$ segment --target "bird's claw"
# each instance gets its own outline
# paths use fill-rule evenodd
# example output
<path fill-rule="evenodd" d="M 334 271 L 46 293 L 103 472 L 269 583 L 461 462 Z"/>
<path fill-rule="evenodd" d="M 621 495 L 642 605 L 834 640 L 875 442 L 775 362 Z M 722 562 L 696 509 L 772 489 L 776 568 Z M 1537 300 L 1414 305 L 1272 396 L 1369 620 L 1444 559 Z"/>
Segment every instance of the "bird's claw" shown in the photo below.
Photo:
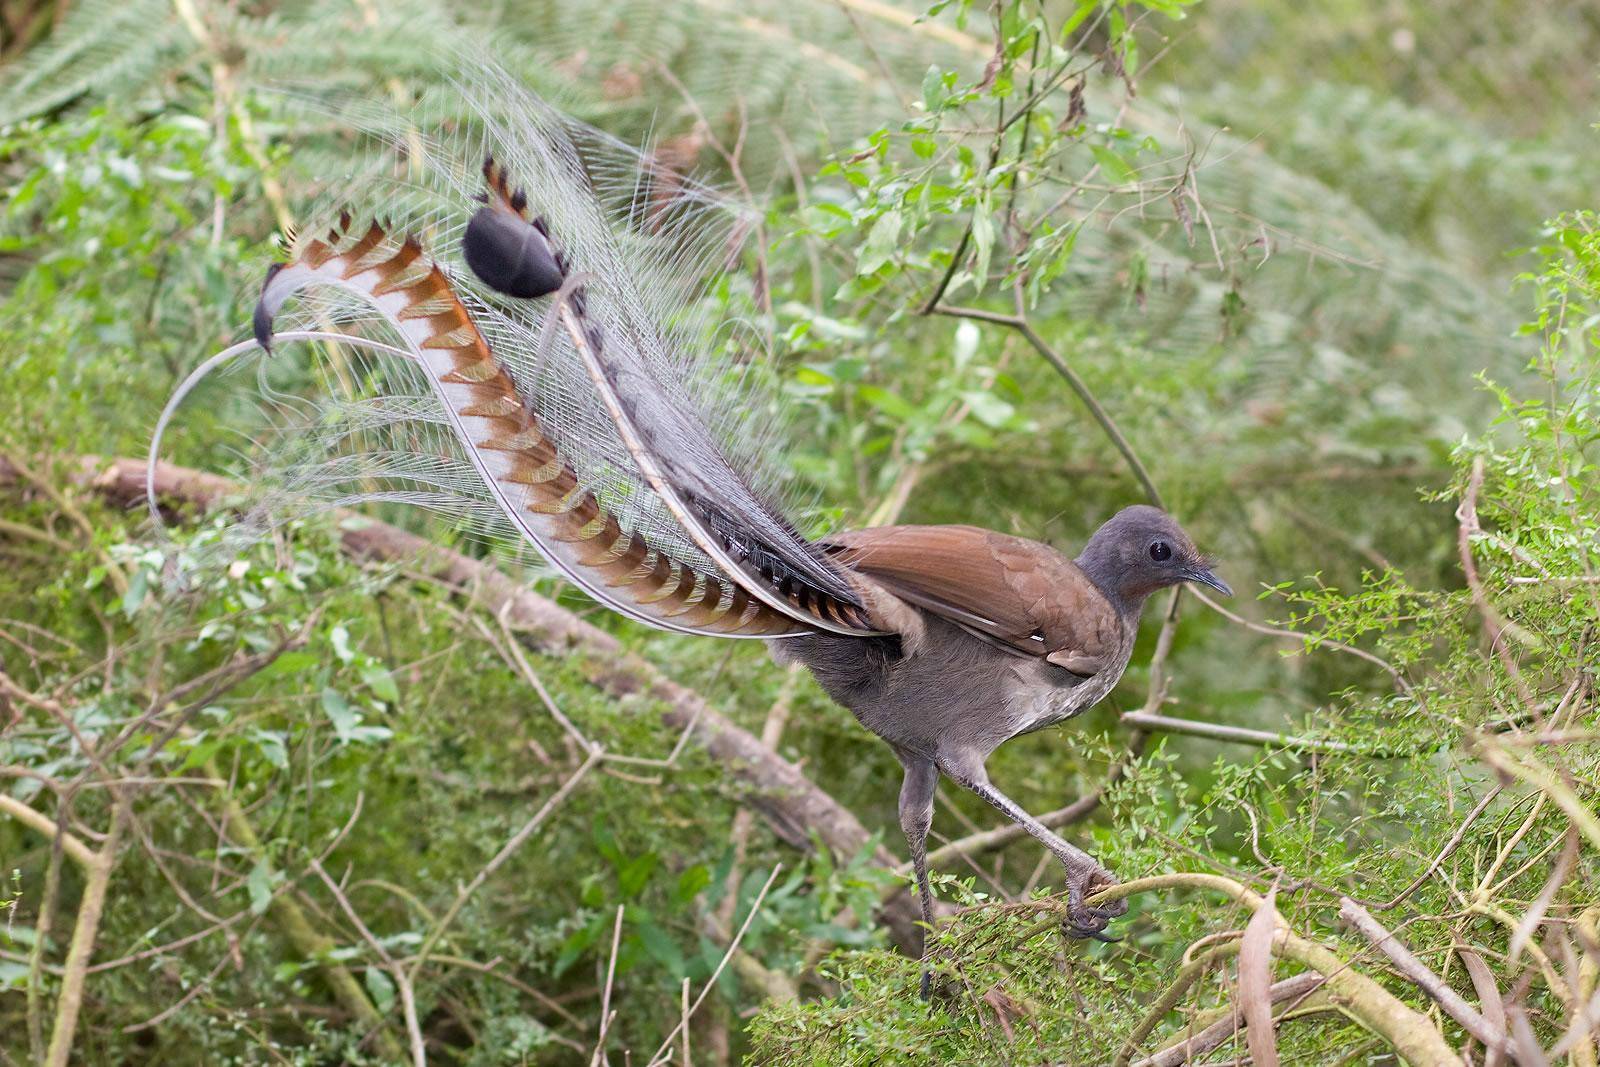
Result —
<path fill-rule="evenodd" d="M 1092 869 L 1081 874 L 1068 870 L 1068 889 L 1067 914 L 1061 925 L 1064 935 L 1076 939 L 1091 939 L 1107 943 L 1118 942 L 1121 938 L 1104 932 L 1111 920 L 1126 913 L 1129 907 L 1124 899 L 1097 906 L 1088 905 L 1084 899 L 1092 892 L 1114 884 L 1114 879 L 1102 869 Z"/>

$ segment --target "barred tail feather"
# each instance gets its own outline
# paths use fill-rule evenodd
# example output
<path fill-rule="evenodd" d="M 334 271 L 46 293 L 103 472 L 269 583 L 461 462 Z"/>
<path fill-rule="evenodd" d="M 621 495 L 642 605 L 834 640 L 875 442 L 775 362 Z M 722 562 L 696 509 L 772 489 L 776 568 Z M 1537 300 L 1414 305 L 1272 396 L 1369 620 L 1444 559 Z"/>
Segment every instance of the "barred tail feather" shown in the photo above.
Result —
<path fill-rule="evenodd" d="M 752 218 L 705 186 L 552 111 L 498 68 L 455 54 L 448 88 L 403 115 L 380 101 L 284 97 L 285 106 L 306 106 L 326 125 L 360 135 L 347 171 L 323 181 L 324 217 L 339 223 L 303 230 L 288 261 L 267 274 L 252 324 L 255 339 L 209 361 L 181 387 L 161 421 L 204 374 L 249 349 L 271 352 L 277 340 L 342 333 L 355 370 L 333 363 L 339 390 L 281 372 L 283 358 L 260 355 L 258 410 L 272 419 L 273 441 L 251 457 L 260 483 L 277 485 L 264 508 L 275 518 L 365 501 L 404 501 L 458 513 L 468 527 L 526 544 L 596 601 L 627 617 L 665 630 L 721 636 L 778 637 L 822 631 L 858 635 L 880 632 L 854 574 L 803 537 L 778 498 L 785 482 L 776 435 L 783 411 L 762 372 L 762 339 L 739 335 L 737 318 L 706 299 L 712 275 L 734 264 Z"/>
<path fill-rule="evenodd" d="M 793 622 L 751 600 L 739 590 L 649 544 L 638 530 L 629 530 L 588 490 L 523 401 L 511 376 L 501 367 L 442 271 L 414 239 L 395 241 L 375 222 L 351 244 L 343 232 L 310 241 L 292 262 L 273 269 L 265 282 L 255 317 L 258 344 L 270 346 L 275 318 L 289 299 L 310 287 L 332 286 L 369 300 L 404 341 L 403 351 L 426 375 L 442 404 L 451 428 L 499 510 L 551 565 L 596 601 L 626 617 L 668 631 L 726 637 L 773 637 L 800 630 Z"/>

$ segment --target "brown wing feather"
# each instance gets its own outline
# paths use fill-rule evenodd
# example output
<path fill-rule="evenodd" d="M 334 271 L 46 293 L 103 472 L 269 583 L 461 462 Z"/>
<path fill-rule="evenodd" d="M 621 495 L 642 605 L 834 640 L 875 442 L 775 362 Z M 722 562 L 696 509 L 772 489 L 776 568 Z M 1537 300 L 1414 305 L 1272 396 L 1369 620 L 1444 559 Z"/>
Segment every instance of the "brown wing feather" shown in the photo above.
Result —
<path fill-rule="evenodd" d="M 965 525 L 881 527 L 835 534 L 822 544 L 838 561 L 879 582 L 901 598 L 1024 653 L 1044 657 L 1078 674 L 1093 674 L 1118 648 L 1122 626 L 1112 605 L 1073 561 L 1046 545 Z"/>

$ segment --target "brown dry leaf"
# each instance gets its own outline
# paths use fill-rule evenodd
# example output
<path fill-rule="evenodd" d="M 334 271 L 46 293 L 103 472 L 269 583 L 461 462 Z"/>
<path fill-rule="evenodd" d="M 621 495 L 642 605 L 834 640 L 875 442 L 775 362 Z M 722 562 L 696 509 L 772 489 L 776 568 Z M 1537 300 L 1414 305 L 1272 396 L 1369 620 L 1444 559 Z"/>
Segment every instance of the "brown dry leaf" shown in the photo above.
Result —
<path fill-rule="evenodd" d="M 1499 1032 L 1505 1032 L 1507 1023 L 1504 999 L 1490 970 L 1475 950 L 1461 945 L 1457 950 L 1470 977 L 1479 1001 L 1481 1015 Z M 1484 1067 L 1499 1067 L 1503 1060 L 1502 1050 L 1492 1047 L 1486 1050 Z"/>
<path fill-rule="evenodd" d="M 999 985 L 994 985 L 981 998 L 995 1013 L 997 1021 L 1009 1042 L 1014 1040 L 1014 1020 L 1027 1018 L 1028 1012 L 1026 1008 L 1008 995 Z"/>
<path fill-rule="evenodd" d="M 1238 961 L 1240 1009 L 1246 1023 L 1247 1043 L 1254 1067 L 1279 1067 L 1271 1009 L 1272 959 L 1272 943 L 1277 925 L 1275 886 L 1247 924 L 1240 946 Z"/>

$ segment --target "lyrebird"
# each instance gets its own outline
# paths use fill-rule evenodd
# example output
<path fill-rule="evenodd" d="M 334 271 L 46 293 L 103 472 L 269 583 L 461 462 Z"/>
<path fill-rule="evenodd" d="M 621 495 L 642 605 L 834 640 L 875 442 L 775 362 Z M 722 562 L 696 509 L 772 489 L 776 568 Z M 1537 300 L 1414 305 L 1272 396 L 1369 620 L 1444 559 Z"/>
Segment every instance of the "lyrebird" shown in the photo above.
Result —
<path fill-rule="evenodd" d="M 310 376 L 264 388 L 283 442 L 262 465 L 270 506 L 291 512 L 360 500 L 403 500 L 453 512 L 475 527 L 525 540 L 565 577 L 601 604 L 644 624 L 675 632 L 767 639 L 780 660 L 805 664 L 833 698 L 890 745 L 905 769 L 898 803 L 927 923 L 933 920 L 925 847 L 940 773 L 983 798 L 1038 839 L 1065 866 L 1070 930 L 1098 937 L 1121 908 L 1091 908 L 1085 898 L 1112 876 L 1092 858 L 1042 825 L 988 781 L 985 760 L 1004 741 L 1077 715 L 1110 692 L 1130 660 L 1142 605 L 1155 590 L 1194 581 L 1229 592 L 1175 521 L 1154 507 L 1126 507 L 1099 528 L 1074 560 L 1043 544 L 970 526 L 889 526 L 804 538 L 772 489 L 784 453 L 773 435 L 775 400 L 759 387 L 758 337 L 741 334 L 705 297 L 707 275 L 726 264 L 745 220 L 700 185 L 559 116 L 498 70 L 459 79 L 433 121 L 359 108 L 344 116 L 367 135 L 367 163 L 326 184 L 332 226 L 305 230 L 266 278 L 254 316 L 254 338 L 212 358 L 181 387 L 161 420 L 212 366 L 281 343 L 339 335 L 335 394 L 316 400 Z"/>

